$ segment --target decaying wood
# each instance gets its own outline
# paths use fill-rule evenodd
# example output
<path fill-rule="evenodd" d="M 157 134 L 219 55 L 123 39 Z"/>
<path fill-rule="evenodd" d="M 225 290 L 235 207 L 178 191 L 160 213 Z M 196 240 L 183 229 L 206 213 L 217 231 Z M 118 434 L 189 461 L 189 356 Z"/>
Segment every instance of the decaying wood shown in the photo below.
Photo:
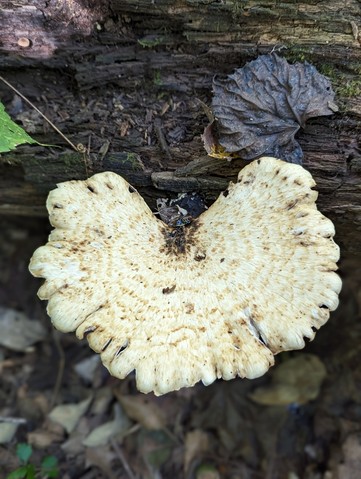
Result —
<path fill-rule="evenodd" d="M 61 147 L 22 147 L 0 158 L 0 213 L 33 216 L 45 215 L 44 201 L 48 192 L 56 183 L 71 179 L 82 179 L 96 172 L 110 170 L 120 173 L 132 183 L 154 208 L 155 198 L 192 190 L 201 191 L 209 201 L 213 200 L 244 164 L 241 160 L 229 162 L 207 158 L 200 136 L 208 121 L 202 103 L 210 106 L 212 78 L 216 74 L 228 74 L 259 54 L 276 51 L 290 60 L 309 60 L 330 77 L 336 90 L 340 112 L 330 117 L 315 119 L 297 136 L 305 155 L 304 165 L 313 175 L 320 191 L 319 208 L 336 222 L 337 239 L 345 253 L 352 253 L 361 258 L 361 144 L 361 42 L 361 4 L 358 0 L 339 1 L 313 0 L 276 2 L 272 0 L 226 0 L 221 3 L 205 0 L 98 0 L 77 2 L 36 0 L 31 1 L 2 1 L 0 43 L 0 73 L 18 88 L 60 128 L 75 144 L 82 143 L 89 152 L 89 156 L 70 151 L 65 143 L 53 133 L 46 123 L 4 85 L 0 85 L 0 96 L 10 114 L 41 142 Z"/>

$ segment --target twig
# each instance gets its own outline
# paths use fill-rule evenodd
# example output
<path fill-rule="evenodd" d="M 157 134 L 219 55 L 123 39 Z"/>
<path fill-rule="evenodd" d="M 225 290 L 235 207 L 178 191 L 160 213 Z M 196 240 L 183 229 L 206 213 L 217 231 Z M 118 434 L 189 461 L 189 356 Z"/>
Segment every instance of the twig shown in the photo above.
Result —
<path fill-rule="evenodd" d="M 62 383 L 65 365 L 65 356 L 64 351 L 61 345 L 57 332 L 53 330 L 52 334 L 54 342 L 58 351 L 59 355 L 59 362 L 57 375 L 55 384 L 51 401 L 50 405 L 52 409 L 55 404 L 59 393 L 59 391 Z"/>
<path fill-rule="evenodd" d="M 163 131 L 161 119 L 157 117 L 154 121 L 154 129 L 161 147 L 161 148 L 168 158 L 169 160 L 173 159 L 168 145 Z"/>
<path fill-rule="evenodd" d="M 136 479 L 136 477 L 130 467 L 121 449 L 118 445 L 116 441 L 112 438 L 110 441 L 111 444 L 118 457 L 121 462 L 123 467 L 127 474 L 129 478 L 130 479 Z"/>
<path fill-rule="evenodd" d="M 50 124 L 53 129 L 76 151 L 81 153 L 85 151 L 84 145 L 80 144 L 77 146 L 72 143 L 55 125 L 55 124 L 50 121 L 34 104 L 21 93 L 12 85 L 6 80 L 1 76 L 0 75 L 0 80 L 4 83 L 10 88 L 19 96 L 25 101 L 44 118 L 47 123 Z"/>
<path fill-rule="evenodd" d="M 209 122 L 209 123 L 213 123 L 215 119 L 212 111 L 210 107 L 200 99 L 198 98 L 196 99 L 202 108 Z"/>
<path fill-rule="evenodd" d="M 128 429 L 124 434 L 123 432 L 122 438 L 124 438 L 135 433 L 136 432 L 141 428 L 140 424 L 134 424 L 133 426 Z"/>
<path fill-rule="evenodd" d="M 27 420 L 23 418 L 8 417 L 0 416 L 0 422 L 12 423 L 13 424 L 26 424 L 27 422 Z"/>

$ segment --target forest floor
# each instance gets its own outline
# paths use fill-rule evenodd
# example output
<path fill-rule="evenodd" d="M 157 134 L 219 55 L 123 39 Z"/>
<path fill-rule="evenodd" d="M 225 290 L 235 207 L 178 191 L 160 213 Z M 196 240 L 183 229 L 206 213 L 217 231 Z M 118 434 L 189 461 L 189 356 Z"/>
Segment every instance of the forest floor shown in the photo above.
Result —
<path fill-rule="evenodd" d="M 361 268 L 350 259 L 339 264 L 344 283 L 339 308 L 302 351 L 283 353 L 276 357 L 276 365 L 264 376 L 255 380 L 218 381 L 207 387 L 201 384 L 159 397 L 137 392 L 133 373 L 123 380 L 112 378 L 86 342 L 55 331 L 46 312 L 46 304 L 38 299 L 36 294 L 42 282 L 29 274 L 28 264 L 34 250 L 46 242 L 51 227 L 45 218 L 0 217 L 0 479 L 25 477 L 24 466 L 29 473 L 27 479 L 53 477 L 70 479 L 361 479 Z M 126 36 L 131 34 L 131 24 L 125 16 L 123 30 L 118 34 L 118 26 L 109 21 L 102 36 L 104 45 L 93 38 L 94 53 L 89 49 L 88 39 L 78 42 L 70 52 L 69 66 L 59 57 L 48 67 L 7 67 L 6 76 L 73 141 L 85 145 L 92 153 L 92 166 L 106 168 L 107 153 L 128 152 L 119 165 L 144 181 L 150 199 L 157 193 L 148 177 L 152 171 L 174 170 L 206 156 L 200 136 L 208 122 L 203 103 L 210 104 L 213 74 L 231 69 L 235 52 L 230 48 L 227 58 L 217 49 L 191 51 L 193 44 L 175 50 L 177 65 L 173 64 L 171 47 L 164 45 L 164 54 L 151 55 L 150 45 L 133 35 L 128 48 Z M 300 143 L 306 154 L 328 151 L 331 159 L 340 148 L 357 156 L 355 119 L 344 117 L 341 140 L 322 118 L 315 120 L 308 136 L 300 132 Z M 0 84 L 1 99 L 11 117 L 43 144 L 59 144 L 59 139 L 44 120 L 8 88 Z M 50 147 L 39 156 L 29 153 L 29 162 L 21 167 L 45 194 L 47 189 L 47 171 L 40 165 L 43 157 L 59 157 L 59 151 Z M 229 163 L 222 161 L 212 173 L 224 179 L 229 177 Z M 338 189 L 337 176 L 327 172 L 326 192 Z M 57 2 L 41 2 L 56 10 L 53 27 L 61 29 Z M 52 465 L 47 473 L 44 469 L 44 459 L 49 458 Z M 86 20 L 83 15 L 74 15 L 76 22 Z M 354 111 L 359 115 L 359 103 L 356 97 Z M 8 37 L 14 45 L 12 27 Z"/>
<path fill-rule="evenodd" d="M 210 479 L 224 478 L 241 479 L 359 479 L 361 466 L 361 324 L 359 316 L 360 284 L 350 280 L 348 272 L 355 268 L 351 261 L 340 263 L 344 282 L 340 307 L 303 351 L 279 354 L 275 366 L 263 377 L 253 381 L 237 379 L 228 382 L 219 381 L 208 387 L 198 385 L 159 397 L 137 393 L 133 375 L 121 381 L 111 377 L 84 341 L 80 342 L 71 334 L 60 334 L 52 328 L 43 303 L 35 296 L 41 281 L 32 278 L 28 270 L 28 262 L 35 248 L 45 243 L 50 227 L 45 219 L 1 218 L 0 238 L 0 479 L 21 466 L 17 452 L 19 444 L 26 443 L 33 448 L 29 461 L 35 468 L 38 477 L 51 477 L 39 471 L 45 456 L 54 456 L 57 460 L 58 477 L 65 479 L 102 479 L 169 478 Z"/>

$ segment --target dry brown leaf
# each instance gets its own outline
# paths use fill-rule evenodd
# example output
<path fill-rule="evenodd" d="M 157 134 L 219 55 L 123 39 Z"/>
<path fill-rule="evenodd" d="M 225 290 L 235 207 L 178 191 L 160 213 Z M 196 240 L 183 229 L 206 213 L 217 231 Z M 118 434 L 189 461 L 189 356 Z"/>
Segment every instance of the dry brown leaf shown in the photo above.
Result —
<path fill-rule="evenodd" d="M 10 442 L 13 438 L 20 424 L 18 423 L 4 422 L 0 422 L 0 444 L 5 444 Z"/>
<path fill-rule="evenodd" d="M 14 452 L 13 455 L 7 446 L 3 447 L 0 447 L 0 470 L 3 470 L 4 466 L 8 468 L 9 472 L 17 468 L 19 464 L 18 458 L 15 454 Z"/>
<path fill-rule="evenodd" d="M 0 341 L 0 345 L 15 351 L 23 351 L 30 346 L 46 337 L 46 333 L 45 329 L 39 321 L 28 319 L 26 315 L 13 309 L 0 307 L 0 326 L 1 330 Z"/>
<path fill-rule="evenodd" d="M 88 408 L 92 400 L 92 395 L 90 397 L 79 403 L 70 404 L 66 404 L 60 405 L 54 408 L 50 413 L 48 417 L 53 421 L 63 426 L 66 431 L 70 433 L 74 430 L 80 418 L 84 415 Z"/>
<path fill-rule="evenodd" d="M 196 472 L 196 479 L 220 479 L 221 477 L 220 473 L 218 472 L 214 466 L 208 465 L 202 465 Z"/>
<path fill-rule="evenodd" d="M 166 424 L 166 418 L 165 414 L 156 401 L 152 401 L 151 398 L 139 395 L 133 396 L 127 396 L 119 394 L 116 394 L 118 400 L 124 409 L 129 418 L 130 418 L 137 422 L 147 429 L 153 429 L 155 430 L 164 428 Z"/>
<path fill-rule="evenodd" d="M 54 443 L 58 443 L 62 441 L 64 437 L 64 429 L 59 425 L 50 421 L 45 423 L 42 427 L 34 431 L 27 434 L 27 442 L 37 448 L 40 449 L 46 448 L 50 446 Z"/>
<path fill-rule="evenodd" d="M 258 388 L 248 396 L 258 404 L 267 405 L 286 405 L 294 403 L 300 404 L 304 404 L 311 400 L 316 399 L 320 391 L 321 385 L 327 374 L 325 366 L 317 356 L 309 354 L 303 354 L 282 363 L 272 372 L 272 383 L 265 387 Z"/>
<path fill-rule="evenodd" d="M 111 464 L 115 457 L 115 456 L 111 449 L 106 446 L 101 447 L 92 448 L 87 448 L 85 453 L 86 463 L 86 467 L 93 466 L 97 467 L 104 473 L 106 478 L 113 479 L 117 479 L 118 476 L 113 472 L 113 469 Z"/>
<path fill-rule="evenodd" d="M 361 473 L 361 434 L 359 433 L 350 435 L 343 444 L 342 449 L 344 457 L 343 463 L 339 465 L 338 470 L 338 479 L 360 479 Z"/>
<path fill-rule="evenodd" d="M 101 362 L 99 357 L 95 356 L 90 356 L 77 363 L 74 367 L 75 370 L 78 375 L 84 380 L 90 383 L 92 383 L 95 373 L 96 370 L 100 363 Z"/>
<path fill-rule="evenodd" d="M 245 160 L 251 160 L 261 156 L 274 156 L 293 163 L 301 163 L 303 154 L 300 146 L 294 137 L 297 132 L 309 118 L 332 114 L 338 109 L 333 100 L 335 96 L 329 79 L 319 73 L 315 67 L 306 62 L 290 64 L 283 58 L 275 54 L 261 56 L 237 70 L 225 80 L 214 79 L 213 84 L 214 97 L 212 103 L 213 112 L 217 122 L 219 144 L 229 153 L 236 153 Z"/>
<path fill-rule="evenodd" d="M 187 473 L 191 464 L 193 460 L 201 456 L 208 451 L 209 447 L 209 438 L 207 433 L 199 429 L 186 433 L 185 441 L 184 464 L 185 475 Z"/>
<path fill-rule="evenodd" d="M 126 432 L 130 426 L 130 422 L 119 404 L 115 404 L 114 409 L 114 419 L 94 429 L 85 439 L 82 443 L 87 447 L 96 447 L 101 446 L 107 444 L 109 440 L 113 437 Z"/>
<path fill-rule="evenodd" d="M 105 414 L 114 398 L 111 389 L 106 386 L 96 390 L 93 402 L 91 406 L 91 415 L 100 415 Z"/>

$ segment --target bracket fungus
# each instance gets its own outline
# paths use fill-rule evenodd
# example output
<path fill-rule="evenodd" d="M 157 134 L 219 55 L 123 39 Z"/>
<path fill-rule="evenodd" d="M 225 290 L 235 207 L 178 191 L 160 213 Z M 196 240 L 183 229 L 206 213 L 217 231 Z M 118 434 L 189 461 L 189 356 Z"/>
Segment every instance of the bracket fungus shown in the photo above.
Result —
<path fill-rule="evenodd" d="M 47 205 L 53 229 L 48 243 L 35 251 L 30 264 L 31 274 L 47 279 L 39 290 L 39 297 L 48 301 L 48 312 L 55 327 L 64 332 L 76 331 L 77 338 L 86 337 L 112 375 L 122 379 L 135 370 L 138 390 L 159 395 L 193 385 L 199 381 L 209 385 L 218 378 L 229 380 L 238 376 L 252 378 L 263 375 L 274 362 L 274 355 L 282 351 L 301 348 L 329 318 L 329 312 L 337 307 L 341 281 L 336 273 L 339 249 L 333 240 L 334 224 L 317 210 L 315 184 L 310 174 L 300 166 L 272 158 L 262 158 L 249 164 L 239 173 L 237 183 L 231 183 L 210 208 L 192 221 L 177 228 L 169 226 L 155 216 L 135 189 L 119 176 L 111 172 L 99 173 L 84 181 L 67 181 L 49 194 Z"/>

